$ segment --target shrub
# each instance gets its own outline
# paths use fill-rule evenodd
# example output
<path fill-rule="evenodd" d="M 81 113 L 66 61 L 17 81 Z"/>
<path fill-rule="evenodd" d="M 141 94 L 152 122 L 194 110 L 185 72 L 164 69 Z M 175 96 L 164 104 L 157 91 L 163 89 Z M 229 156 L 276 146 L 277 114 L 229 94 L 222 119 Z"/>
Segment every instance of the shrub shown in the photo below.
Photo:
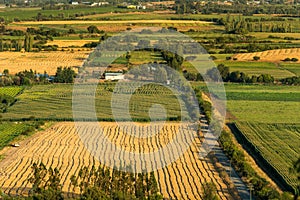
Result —
<path fill-rule="evenodd" d="M 293 62 L 297 62 L 298 60 L 298 58 L 292 58 L 291 61 Z"/>
<path fill-rule="evenodd" d="M 260 58 L 259 56 L 255 56 L 254 55 L 253 60 L 257 61 L 261 59 Z"/>
<path fill-rule="evenodd" d="M 290 58 L 286 58 L 282 61 L 291 61 L 291 59 Z"/>

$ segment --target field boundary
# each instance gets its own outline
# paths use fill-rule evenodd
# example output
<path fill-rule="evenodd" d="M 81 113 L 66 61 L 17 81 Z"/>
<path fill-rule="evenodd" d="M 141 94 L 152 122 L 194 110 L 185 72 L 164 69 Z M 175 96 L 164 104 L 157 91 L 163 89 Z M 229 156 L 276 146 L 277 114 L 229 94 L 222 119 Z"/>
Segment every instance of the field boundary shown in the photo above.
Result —
<path fill-rule="evenodd" d="M 278 185 L 279 189 L 280 187 L 283 191 L 287 191 L 294 192 L 295 189 L 286 182 L 286 181 L 278 171 L 260 154 L 259 150 L 257 150 L 256 146 L 251 143 L 251 142 L 243 133 L 237 126 L 236 123 L 227 123 L 228 127 L 229 127 L 236 138 L 237 140 L 248 153 L 249 154 L 253 157 L 258 166 Z"/>

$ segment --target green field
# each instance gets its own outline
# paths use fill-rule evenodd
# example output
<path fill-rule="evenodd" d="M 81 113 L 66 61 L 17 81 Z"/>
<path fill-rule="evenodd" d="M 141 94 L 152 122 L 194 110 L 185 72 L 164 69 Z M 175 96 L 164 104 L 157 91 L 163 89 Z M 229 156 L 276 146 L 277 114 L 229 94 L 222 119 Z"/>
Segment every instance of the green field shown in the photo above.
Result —
<path fill-rule="evenodd" d="M 287 69 L 287 68 L 278 67 L 275 63 L 265 62 L 252 62 L 232 61 L 215 61 L 216 64 L 221 64 L 221 63 L 229 67 L 231 72 L 232 71 L 238 71 L 243 72 L 251 76 L 254 75 L 259 76 L 257 75 L 264 74 L 268 74 L 272 75 L 275 79 L 282 78 L 290 77 L 295 75 L 292 71 Z"/>
<path fill-rule="evenodd" d="M 288 63 L 281 63 L 280 66 L 287 70 L 288 70 L 293 73 L 297 76 L 300 76 L 300 64 Z"/>
<path fill-rule="evenodd" d="M 102 13 L 119 12 L 126 12 L 129 10 L 127 9 L 122 9 L 111 6 L 107 6 L 103 7 L 94 7 L 78 8 L 74 7 L 73 9 L 65 10 L 44 10 L 41 8 L 8 8 L 0 9 L 2 11 L 1 15 L 5 20 L 12 21 L 16 18 L 20 20 L 34 20 L 38 13 L 40 13 L 43 15 L 47 16 L 51 15 L 55 17 L 63 14 L 66 18 L 75 16 L 75 14 L 83 14 L 85 15 L 93 13 L 98 14 Z"/>
<path fill-rule="evenodd" d="M 246 140 L 250 141 L 252 146 L 250 148 L 254 151 L 253 146 L 255 149 L 254 154 L 258 154 L 264 158 L 258 162 L 262 163 L 267 161 L 266 165 L 270 164 L 275 170 L 273 173 L 269 167 L 267 172 L 270 173 L 272 178 L 276 178 L 277 182 L 280 181 L 280 178 L 276 177 L 276 173 L 284 179 L 283 184 L 284 184 L 285 180 L 287 184 L 292 186 L 295 189 L 297 185 L 297 177 L 289 172 L 289 168 L 291 168 L 294 161 L 296 161 L 300 153 L 300 148 L 299 144 L 300 138 L 300 124 L 274 124 L 247 122 L 238 122 L 236 125 L 237 127 L 247 139 Z"/>
<path fill-rule="evenodd" d="M 0 95 L 8 95 L 12 97 L 16 97 L 19 94 L 24 90 L 24 87 L 19 87 L 15 86 L 17 87 L 0 87 Z"/>
<path fill-rule="evenodd" d="M 72 95 L 73 85 L 69 84 L 53 84 L 49 85 L 35 85 L 27 89 L 18 97 L 18 101 L 11 107 L 8 109 L 7 113 L 3 113 L 3 119 L 8 120 L 22 120 L 22 118 L 28 118 L 33 117 L 37 119 L 54 120 L 73 120 L 72 107 Z M 173 118 L 174 119 L 181 115 L 180 103 L 178 100 L 176 95 L 168 89 L 159 85 L 149 84 L 139 88 L 131 97 L 129 105 L 131 117 L 135 120 L 140 120 L 144 121 L 149 119 L 149 110 L 153 104 L 161 104 L 166 110 L 168 118 Z M 98 119 L 113 121 L 111 101 L 114 90 L 115 83 L 103 83 L 98 85 L 95 97 L 95 103 Z M 136 86 L 134 83 L 123 83 L 119 88 L 118 93 L 130 94 Z M 83 86 L 80 90 L 79 94 L 84 98 L 86 94 L 86 87 L 90 86 Z M 122 107 L 115 106 L 114 108 L 123 112 Z M 91 114 L 88 109 L 84 114 Z"/>
<path fill-rule="evenodd" d="M 29 129 L 30 125 L 29 125 L 26 123 L 18 122 L 12 123 L 6 122 L 2 122 L 4 123 L 0 123 L 0 150 L 4 147 L 8 145 L 11 141 L 17 137 L 22 134 L 24 134 L 25 131 Z"/>
<path fill-rule="evenodd" d="M 228 116 L 228 121 L 234 121 L 240 133 L 231 129 L 236 133 L 238 138 L 244 135 L 248 143 L 241 142 L 243 145 L 247 145 L 247 149 L 254 157 L 258 163 L 269 163 L 269 167 L 262 164 L 264 169 L 272 175 L 272 170 L 275 170 L 272 177 L 278 182 L 286 182 L 290 186 L 295 187 L 296 183 L 295 177 L 289 174 L 288 168 L 292 167 L 292 162 L 296 160 L 300 153 L 299 142 L 300 144 L 300 117 L 299 113 L 300 103 L 300 86 L 255 85 L 226 84 L 227 104 L 227 108 L 230 113 Z"/>
<path fill-rule="evenodd" d="M 280 86 L 272 85 L 268 86 L 258 85 L 246 85 L 230 84 L 226 84 L 225 87 L 228 101 L 227 102 L 227 107 L 229 111 L 233 116 L 233 120 L 235 118 L 242 121 L 247 121 L 269 123 L 298 123 L 300 120 L 299 110 L 300 106 L 300 90 L 299 86 Z"/>

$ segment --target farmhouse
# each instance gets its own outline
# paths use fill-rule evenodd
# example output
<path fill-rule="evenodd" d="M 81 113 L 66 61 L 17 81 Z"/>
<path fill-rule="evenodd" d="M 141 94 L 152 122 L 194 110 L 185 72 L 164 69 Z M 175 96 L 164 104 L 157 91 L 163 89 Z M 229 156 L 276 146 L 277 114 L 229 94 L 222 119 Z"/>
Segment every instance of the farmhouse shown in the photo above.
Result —
<path fill-rule="evenodd" d="M 124 79 L 124 77 L 123 73 L 119 72 L 107 72 L 103 75 L 105 76 L 105 80 L 120 80 Z"/>

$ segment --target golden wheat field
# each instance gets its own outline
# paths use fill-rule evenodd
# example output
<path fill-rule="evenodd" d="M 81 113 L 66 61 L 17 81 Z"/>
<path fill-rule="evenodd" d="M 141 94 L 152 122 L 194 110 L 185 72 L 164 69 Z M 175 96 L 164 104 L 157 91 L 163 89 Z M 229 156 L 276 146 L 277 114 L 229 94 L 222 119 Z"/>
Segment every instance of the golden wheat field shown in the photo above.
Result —
<path fill-rule="evenodd" d="M 1 73 L 5 68 L 9 70 L 10 74 L 14 74 L 24 70 L 32 69 L 38 73 L 44 73 L 44 71 L 51 75 L 55 74 L 57 67 L 74 67 L 75 69 L 80 66 L 81 66 L 85 58 L 87 58 L 90 52 L 91 51 L 76 51 L 73 53 L 70 51 L 54 51 L 52 52 L 0 52 L 0 69 Z"/>
<path fill-rule="evenodd" d="M 97 39 L 93 40 L 57 40 L 49 41 L 48 40 L 47 45 L 57 45 L 57 46 L 62 48 L 64 47 L 66 48 L 74 46 L 78 47 L 82 47 L 84 44 L 94 42 L 98 42 L 99 40 L 100 39 Z"/>
<path fill-rule="evenodd" d="M 22 141 L 19 148 L 6 147 L 0 153 L 5 155 L 4 159 L 0 162 L 0 186 L 5 194 L 27 194 L 31 185 L 27 180 L 31 174 L 31 167 L 34 162 L 43 162 L 47 167 L 58 168 L 62 176 L 61 183 L 63 186 L 63 191 L 67 197 L 71 197 L 75 195 L 70 184 L 70 176 L 77 173 L 81 167 L 86 166 L 99 165 L 98 161 L 96 161 L 86 149 L 77 133 L 73 122 L 63 122 L 55 124 L 46 130 L 42 131 L 27 139 Z M 212 182 L 216 185 L 218 194 L 221 199 L 232 199 L 227 187 L 215 169 L 213 164 L 207 159 L 200 159 L 198 151 L 200 140 L 196 137 L 195 141 L 179 159 L 167 167 L 157 170 L 155 174 L 161 192 L 165 198 L 200 200 L 203 196 L 201 189 L 202 184 L 206 182 Z M 179 127 L 178 123 L 166 123 L 160 133 L 144 140 L 134 140 L 133 136 L 126 134 L 115 123 L 109 122 L 100 122 L 106 136 L 114 143 L 125 148 L 129 151 L 138 151 L 145 152 L 152 151 L 168 143 L 170 139 L 174 137 L 174 132 Z M 107 149 L 100 140 L 94 140 L 92 147 Z M 84 124 L 84 131 L 93 131 L 87 121 L 86 128 Z M 147 126 L 141 125 L 138 129 L 145 130 Z M 170 150 L 163 156 L 172 156 Z M 132 130 L 129 125 L 122 128 Z M 161 161 L 156 159 L 156 163 Z M 116 160 L 122 160 L 121 157 Z M 182 147 L 178 146 L 179 150 Z"/>
<path fill-rule="evenodd" d="M 254 56 L 258 56 L 260 57 L 260 61 L 275 62 L 279 62 L 285 59 L 286 58 L 298 58 L 300 61 L 300 48 L 294 48 L 290 49 L 280 49 L 264 51 L 263 52 L 247 53 L 237 54 L 232 57 L 239 59 L 237 60 L 240 61 L 252 61 Z"/>

